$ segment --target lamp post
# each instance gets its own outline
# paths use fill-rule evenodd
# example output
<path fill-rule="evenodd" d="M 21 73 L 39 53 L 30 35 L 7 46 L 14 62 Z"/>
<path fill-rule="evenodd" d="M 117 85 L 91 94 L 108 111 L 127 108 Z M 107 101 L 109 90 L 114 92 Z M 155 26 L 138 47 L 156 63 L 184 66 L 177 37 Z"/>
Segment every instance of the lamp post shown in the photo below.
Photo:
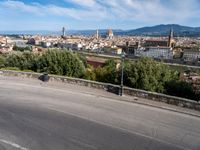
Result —
<path fill-rule="evenodd" d="M 124 62 L 125 56 L 125 52 L 123 51 L 121 55 L 121 82 L 119 92 L 119 96 L 122 96 L 123 94 L 123 87 L 124 73 Z"/>
<path fill-rule="evenodd" d="M 122 50 L 121 57 L 121 82 L 119 92 L 119 96 L 123 96 L 123 88 L 124 74 L 124 66 L 125 54 L 127 54 L 123 51 L 125 50 Z M 129 43 L 127 40 L 126 45 L 126 52 L 128 52 L 129 50 Z"/>

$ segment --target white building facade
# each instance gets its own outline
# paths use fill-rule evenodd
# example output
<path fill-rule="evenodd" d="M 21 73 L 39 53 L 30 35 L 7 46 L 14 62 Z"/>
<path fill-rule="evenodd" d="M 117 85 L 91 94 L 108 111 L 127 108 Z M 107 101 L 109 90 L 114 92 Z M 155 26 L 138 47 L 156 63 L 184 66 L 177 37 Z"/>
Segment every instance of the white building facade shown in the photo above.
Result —
<path fill-rule="evenodd" d="M 173 59 L 173 53 L 172 48 L 168 47 L 149 47 L 147 48 L 143 51 L 142 52 L 141 50 L 139 55 L 145 57 L 157 58 L 162 59 Z"/>
<path fill-rule="evenodd" d="M 184 52 L 183 55 L 183 59 L 187 61 L 194 61 L 200 59 L 200 50 L 196 50 L 186 49 L 182 52 Z"/>

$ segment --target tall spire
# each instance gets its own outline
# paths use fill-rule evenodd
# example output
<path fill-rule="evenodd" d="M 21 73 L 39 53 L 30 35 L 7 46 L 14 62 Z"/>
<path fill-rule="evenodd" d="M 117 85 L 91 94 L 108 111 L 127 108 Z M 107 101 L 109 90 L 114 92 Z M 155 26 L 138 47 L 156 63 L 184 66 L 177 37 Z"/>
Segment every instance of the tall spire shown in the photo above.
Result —
<path fill-rule="evenodd" d="M 168 41 L 168 46 L 171 47 L 172 47 L 172 43 L 173 39 L 174 36 L 172 35 L 174 34 L 173 31 L 173 27 L 171 27 L 169 36 Z"/>
<path fill-rule="evenodd" d="M 170 38 L 173 39 L 173 33 L 174 35 L 173 31 L 173 27 L 171 27 L 170 32 Z"/>
<path fill-rule="evenodd" d="M 96 33 L 96 37 L 98 40 L 99 36 L 99 30 L 97 28 Z"/>
<path fill-rule="evenodd" d="M 63 27 L 62 30 L 62 35 L 64 38 L 65 34 L 65 27 Z"/>

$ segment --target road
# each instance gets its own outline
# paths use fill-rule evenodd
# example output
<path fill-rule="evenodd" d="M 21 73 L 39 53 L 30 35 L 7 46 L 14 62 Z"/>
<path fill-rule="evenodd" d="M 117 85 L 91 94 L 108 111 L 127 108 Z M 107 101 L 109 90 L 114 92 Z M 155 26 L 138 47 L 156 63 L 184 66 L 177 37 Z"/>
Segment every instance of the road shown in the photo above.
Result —
<path fill-rule="evenodd" d="M 115 100 L 116 96 L 113 95 L 113 98 L 108 98 L 107 93 L 102 91 L 73 85 L 65 85 L 49 83 L 43 83 L 37 80 L 25 79 L 19 79 L 15 77 L 4 77 L 0 76 L 0 150 L 179 150 L 183 149 L 200 150 L 200 118 L 148 106 L 120 101 Z M 102 94 L 105 96 L 100 96 Z"/>

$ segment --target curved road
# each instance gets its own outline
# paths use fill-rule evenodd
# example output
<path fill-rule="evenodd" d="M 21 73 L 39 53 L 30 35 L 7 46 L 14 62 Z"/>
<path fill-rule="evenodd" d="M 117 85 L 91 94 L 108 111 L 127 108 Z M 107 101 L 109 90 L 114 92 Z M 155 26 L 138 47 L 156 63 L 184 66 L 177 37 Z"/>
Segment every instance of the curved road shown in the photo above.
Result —
<path fill-rule="evenodd" d="M 116 96 L 113 95 L 113 99 L 106 97 L 107 93 L 102 91 L 73 85 L 66 85 L 50 83 L 46 84 L 36 80 L 15 78 L 13 77 L 4 77 L 0 76 L 0 150 L 179 150 L 183 149 L 200 150 L 200 118 L 151 107 L 137 104 L 115 101 Z M 104 97 L 99 95 L 105 95 Z"/>

